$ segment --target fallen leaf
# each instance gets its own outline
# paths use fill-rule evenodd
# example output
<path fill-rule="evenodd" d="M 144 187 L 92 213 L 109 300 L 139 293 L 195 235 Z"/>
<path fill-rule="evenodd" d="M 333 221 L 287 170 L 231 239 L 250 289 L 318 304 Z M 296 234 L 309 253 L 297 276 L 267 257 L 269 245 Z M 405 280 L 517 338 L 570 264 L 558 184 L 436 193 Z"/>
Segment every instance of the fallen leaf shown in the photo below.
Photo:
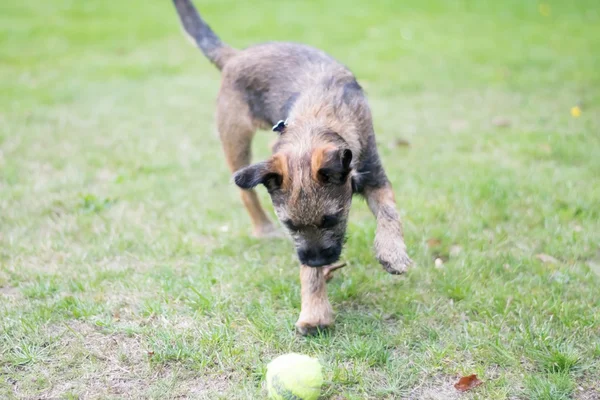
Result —
<path fill-rule="evenodd" d="M 400 138 L 397 138 L 394 143 L 396 147 L 406 147 L 410 146 L 410 142 L 404 139 Z"/>
<path fill-rule="evenodd" d="M 536 258 L 544 263 L 547 263 L 556 264 L 560 262 L 555 258 L 549 255 L 541 253 L 542 254 L 538 254 L 535 256 Z"/>
<path fill-rule="evenodd" d="M 494 117 L 492 120 L 492 124 L 497 127 L 508 127 L 511 125 L 511 121 L 508 118 L 504 117 Z"/>
<path fill-rule="evenodd" d="M 433 248 L 431 247 L 436 247 L 440 245 L 441 245 L 441 241 L 439 239 L 435 238 L 431 238 L 427 240 L 427 243 L 428 247 Z"/>
<path fill-rule="evenodd" d="M 477 378 L 477 375 L 473 374 L 473 375 L 461 377 L 458 382 L 453 386 L 459 391 L 464 392 L 470 390 L 482 384 L 483 382 Z"/>

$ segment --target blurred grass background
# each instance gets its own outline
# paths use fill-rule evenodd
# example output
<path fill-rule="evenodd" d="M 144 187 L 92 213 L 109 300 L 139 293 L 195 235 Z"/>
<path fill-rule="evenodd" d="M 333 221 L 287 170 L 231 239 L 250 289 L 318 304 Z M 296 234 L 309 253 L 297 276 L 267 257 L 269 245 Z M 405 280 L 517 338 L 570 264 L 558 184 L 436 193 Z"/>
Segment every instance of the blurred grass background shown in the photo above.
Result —
<path fill-rule="evenodd" d="M 25 1 L 0 3 L 0 398 L 263 398 L 264 365 L 274 356 L 291 350 L 318 356 L 326 367 L 325 399 L 458 399 L 452 384 L 461 375 L 475 373 L 486 383 L 462 398 L 501 399 L 598 399 L 600 360 L 600 71 L 600 6 L 597 1 L 374 1 L 358 4 L 339 1 L 196 1 L 201 13 L 223 40 L 238 48 L 270 40 L 300 41 L 323 49 L 351 68 L 369 95 L 382 157 L 395 188 L 410 252 L 417 265 L 406 277 L 390 277 L 375 262 L 371 250 L 375 224 L 362 200 L 356 199 L 344 258 L 351 263 L 328 287 L 338 318 L 332 335 L 307 339 L 295 336 L 292 327 L 299 311 L 299 284 L 292 246 L 285 239 L 263 242 L 250 238 L 250 225 L 224 162 L 212 118 L 220 75 L 182 35 L 171 2 Z M 271 133 L 257 134 L 256 159 L 266 157 Z M 439 269 L 433 265 L 436 257 L 445 261 Z"/>

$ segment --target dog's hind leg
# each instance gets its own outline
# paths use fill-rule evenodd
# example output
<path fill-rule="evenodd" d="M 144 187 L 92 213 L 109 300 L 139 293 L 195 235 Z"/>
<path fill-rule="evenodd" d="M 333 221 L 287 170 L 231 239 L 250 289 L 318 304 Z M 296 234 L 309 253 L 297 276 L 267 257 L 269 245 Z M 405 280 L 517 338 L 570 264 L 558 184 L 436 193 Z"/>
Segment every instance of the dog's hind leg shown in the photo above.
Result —
<path fill-rule="evenodd" d="M 217 122 L 219 134 L 227 163 L 232 173 L 251 164 L 251 144 L 256 128 L 247 104 L 236 91 L 222 90 L 219 96 L 217 111 Z M 253 232 L 256 237 L 268 237 L 278 234 L 277 230 L 268 217 L 262 207 L 256 193 L 252 188 L 248 190 L 240 190 L 241 198 L 251 218 L 253 226 Z"/>

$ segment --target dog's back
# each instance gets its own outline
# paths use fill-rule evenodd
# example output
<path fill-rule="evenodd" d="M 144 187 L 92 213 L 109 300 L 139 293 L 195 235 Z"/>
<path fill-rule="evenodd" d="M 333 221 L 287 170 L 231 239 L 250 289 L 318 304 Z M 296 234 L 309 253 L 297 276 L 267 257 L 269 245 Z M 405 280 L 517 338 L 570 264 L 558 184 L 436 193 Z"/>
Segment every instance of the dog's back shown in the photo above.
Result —
<path fill-rule="evenodd" d="M 325 52 L 310 46 L 295 43 L 273 42 L 255 45 L 242 50 L 236 50 L 222 42 L 197 12 L 189 0 L 173 0 L 185 30 L 209 60 L 222 70 L 222 85 L 225 90 L 241 91 L 255 121 L 263 127 L 272 126 L 278 121 L 287 119 L 293 107 L 304 97 L 321 97 L 319 103 L 332 105 L 337 108 L 360 107 L 364 101 L 364 95 L 354 76 L 347 68 Z"/>
<path fill-rule="evenodd" d="M 272 42 L 253 46 L 239 52 L 223 68 L 223 85 L 231 85 L 234 89 L 244 93 L 247 102 L 250 106 L 253 117 L 267 125 L 273 126 L 277 121 L 287 119 L 294 107 L 302 103 L 304 98 L 311 96 L 320 96 L 322 105 L 329 103 L 338 107 L 350 105 L 354 97 L 363 97 L 362 90 L 349 70 L 324 52 L 306 45 L 291 43 Z"/>

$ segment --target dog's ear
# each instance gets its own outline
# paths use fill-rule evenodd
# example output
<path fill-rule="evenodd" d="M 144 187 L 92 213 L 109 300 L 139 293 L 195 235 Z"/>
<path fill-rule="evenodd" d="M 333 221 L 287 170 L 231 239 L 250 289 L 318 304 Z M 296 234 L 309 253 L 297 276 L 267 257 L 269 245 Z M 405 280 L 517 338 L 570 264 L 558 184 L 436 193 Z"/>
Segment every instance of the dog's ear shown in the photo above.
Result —
<path fill-rule="evenodd" d="M 243 189 L 251 189 L 262 183 L 270 193 L 271 192 L 281 187 L 284 179 L 284 171 L 282 167 L 281 155 L 274 155 L 271 159 L 248 166 L 241 169 L 235 173 L 233 179 L 237 186 Z"/>
<path fill-rule="evenodd" d="M 351 170 L 350 166 L 352 159 L 352 153 L 349 149 L 337 148 L 331 145 L 318 148 L 314 151 L 312 158 L 311 166 L 313 178 L 323 183 L 328 183 L 340 185 L 345 183 Z"/>

